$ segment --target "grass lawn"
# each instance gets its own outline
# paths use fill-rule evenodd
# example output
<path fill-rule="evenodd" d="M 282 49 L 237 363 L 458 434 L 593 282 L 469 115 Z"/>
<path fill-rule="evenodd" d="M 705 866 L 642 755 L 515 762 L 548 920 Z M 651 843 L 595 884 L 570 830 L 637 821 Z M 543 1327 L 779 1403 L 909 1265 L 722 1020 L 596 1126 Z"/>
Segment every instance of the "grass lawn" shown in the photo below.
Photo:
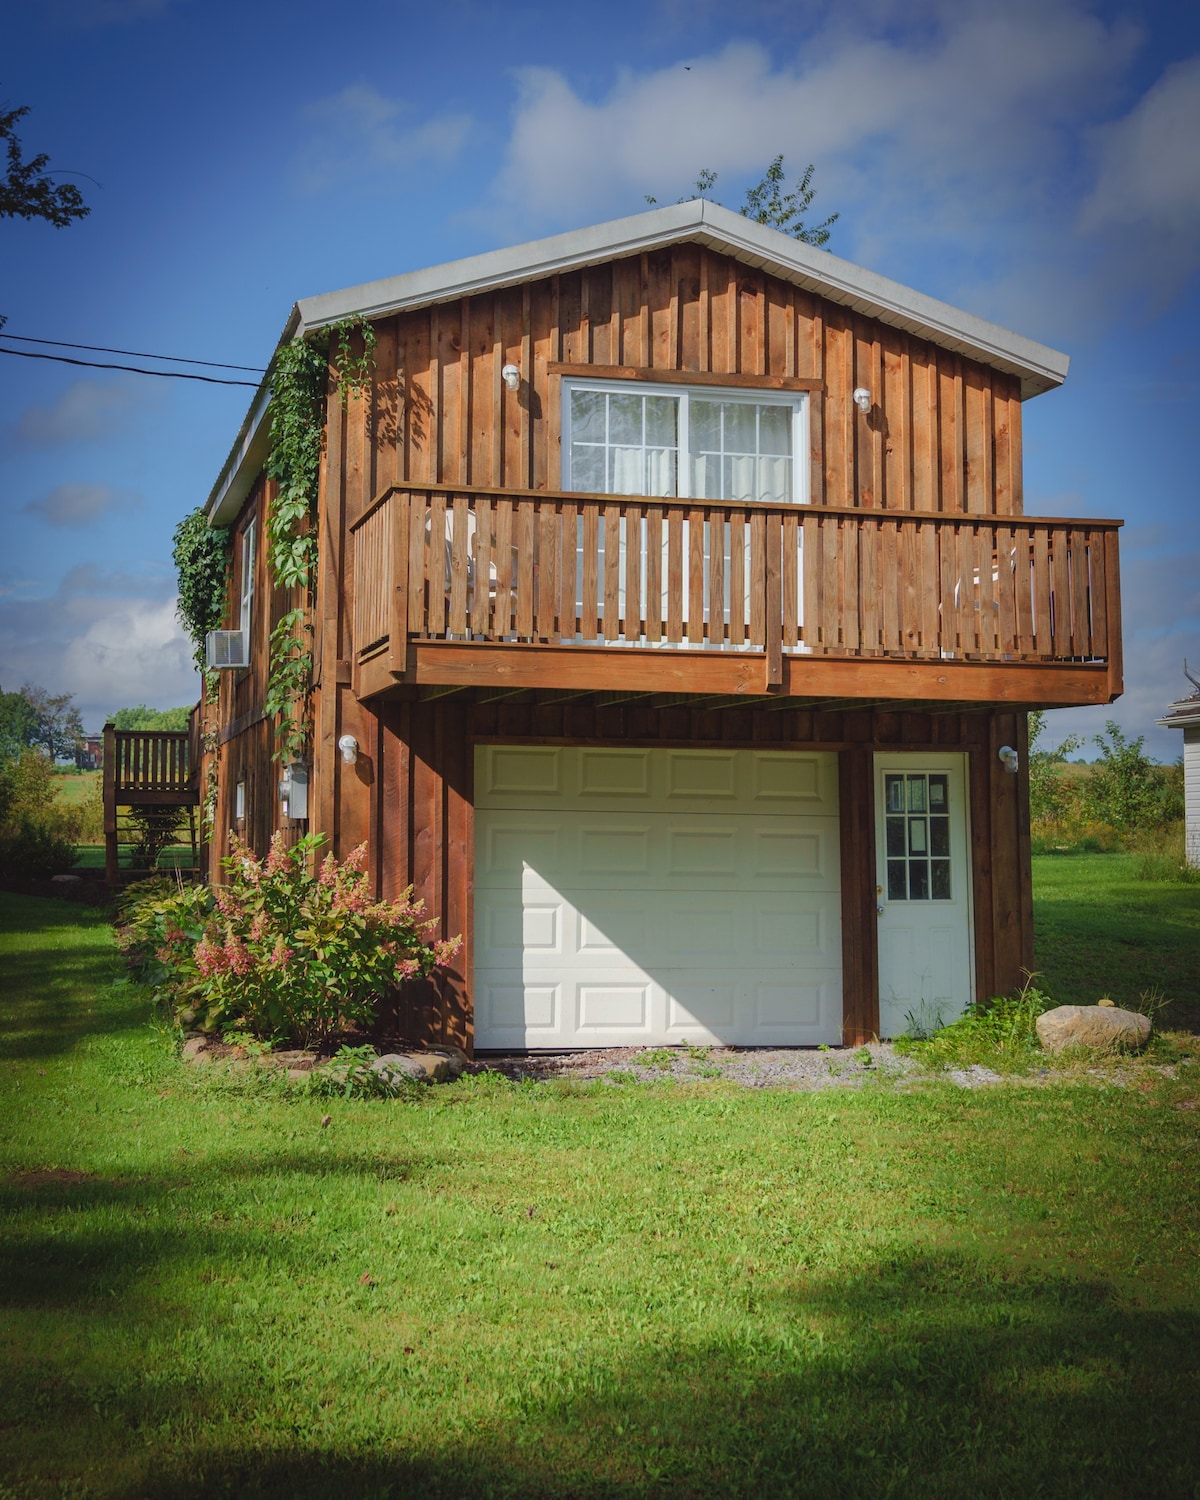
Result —
<path fill-rule="evenodd" d="M 325 1102 L 182 1066 L 139 990 L 122 983 L 105 927 L 90 913 L 62 904 L 0 895 L 0 1496 L 845 1496 L 1193 1496 L 1199 1476 L 1195 1415 L 1200 1406 L 1200 1112 L 1194 1063 L 1168 1077 L 1147 1064 L 1130 1065 L 1124 1087 L 1098 1076 L 960 1090 L 944 1082 L 803 1094 L 714 1083 L 573 1086 L 462 1079 L 411 1102 Z"/>
<path fill-rule="evenodd" d="M 1142 996 L 1153 991 L 1174 1002 L 1165 1020 L 1200 1031 L 1200 883 L 1142 881 L 1135 877 L 1139 857 L 1130 854 L 1036 855 L 1033 861 L 1035 903 L 1036 961 L 1040 986 L 1061 1003 L 1094 1004 L 1102 995 L 1137 1009 Z"/>

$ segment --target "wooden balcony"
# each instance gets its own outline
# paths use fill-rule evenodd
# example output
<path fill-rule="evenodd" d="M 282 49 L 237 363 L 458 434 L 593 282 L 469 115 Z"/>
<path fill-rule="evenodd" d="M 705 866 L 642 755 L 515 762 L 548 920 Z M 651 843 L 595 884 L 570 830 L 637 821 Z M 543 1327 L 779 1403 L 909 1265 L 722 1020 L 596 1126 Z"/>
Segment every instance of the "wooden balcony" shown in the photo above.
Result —
<path fill-rule="evenodd" d="M 683 692 L 1058 705 L 1108 702 L 1122 690 L 1117 532 L 1120 522 L 912 512 L 405 485 L 383 492 L 352 527 L 354 681 L 364 698 L 404 683 Z"/>
<path fill-rule="evenodd" d="M 106 877 L 114 885 L 121 877 L 119 850 L 122 840 L 122 811 L 161 808 L 196 808 L 199 804 L 196 744 L 195 713 L 192 731 L 119 731 L 111 724 L 104 725 L 103 796 L 106 848 Z M 195 865 L 197 848 L 197 832 L 194 814 L 189 812 L 189 836 Z"/>

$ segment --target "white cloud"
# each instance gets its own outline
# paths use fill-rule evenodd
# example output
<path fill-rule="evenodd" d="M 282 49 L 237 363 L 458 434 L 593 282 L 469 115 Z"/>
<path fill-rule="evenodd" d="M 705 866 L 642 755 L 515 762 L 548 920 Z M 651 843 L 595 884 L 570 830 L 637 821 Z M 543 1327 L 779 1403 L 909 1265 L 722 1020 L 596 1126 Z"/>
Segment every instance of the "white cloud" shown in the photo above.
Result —
<path fill-rule="evenodd" d="M 143 392 L 117 380 L 107 381 L 80 379 L 67 386 L 52 404 L 28 406 L 18 417 L 14 426 L 17 439 L 30 446 L 49 446 L 97 440 L 126 429 L 149 398 Z"/>
<path fill-rule="evenodd" d="M 883 158 L 903 165 L 890 196 L 902 197 L 924 187 L 938 187 L 950 214 L 969 220 L 970 208 L 953 203 L 956 178 L 974 197 L 999 168 L 1009 171 L 1013 192 L 1033 159 L 1053 145 L 1055 128 L 1105 91 L 1130 52 L 1131 36 L 1067 4 L 1040 8 L 964 6 L 946 12 L 941 25 L 882 40 L 829 36 L 813 45 L 793 66 L 776 66 L 763 48 L 745 43 L 648 73 L 622 72 L 605 98 L 594 102 L 581 98 L 562 75 L 548 69 L 526 69 L 518 75 L 519 99 L 508 156 L 499 184 L 500 197 L 545 214 L 585 211 L 598 197 L 633 202 L 644 192 L 683 192 L 702 165 L 724 173 L 759 172 L 781 149 L 795 167 L 815 159 L 827 182 L 867 193 L 885 187 L 886 174 L 875 169 Z"/>
<path fill-rule="evenodd" d="M 67 482 L 57 486 L 42 496 L 29 502 L 22 508 L 24 512 L 40 516 L 51 525 L 60 528 L 77 528 L 95 525 L 108 515 L 137 508 L 141 502 L 136 495 L 114 489 L 104 484 Z"/>
<path fill-rule="evenodd" d="M 472 126 L 470 116 L 463 114 L 445 114 L 413 123 L 405 123 L 410 106 L 387 97 L 369 85 L 355 84 L 313 103 L 303 112 L 312 125 L 312 135 L 294 163 L 294 177 L 301 190 L 314 193 L 343 180 L 382 170 L 395 175 L 423 162 L 449 163 L 460 151 Z"/>
<path fill-rule="evenodd" d="M 1085 233 L 1115 237 L 1127 254 L 1143 254 L 1155 269 L 1161 294 L 1171 291 L 1200 261 L 1200 66 L 1200 55 L 1172 65 L 1123 118 L 1095 132 L 1097 171 L 1095 186 L 1081 207 L 1080 226 Z"/>
<path fill-rule="evenodd" d="M 55 693 L 72 693 L 89 729 L 98 728 L 109 713 L 122 706 L 143 702 L 164 708 L 196 701 L 200 683 L 192 662 L 192 647 L 176 619 L 173 586 L 165 571 L 122 575 L 91 564 L 71 569 L 51 596 L 31 597 L 27 591 L 7 598 L 0 589 L 0 660 L 4 661 L 5 681 L 35 681 Z"/>

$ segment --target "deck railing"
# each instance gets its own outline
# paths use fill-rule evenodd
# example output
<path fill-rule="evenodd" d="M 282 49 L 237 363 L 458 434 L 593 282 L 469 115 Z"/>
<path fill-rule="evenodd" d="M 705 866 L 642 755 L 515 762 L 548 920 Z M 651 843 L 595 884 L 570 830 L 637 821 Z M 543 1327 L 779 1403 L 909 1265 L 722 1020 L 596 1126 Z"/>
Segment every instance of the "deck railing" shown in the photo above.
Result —
<path fill-rule="evenodd" d="M 827 507 L 397 485 L 380 496 L 354 526 L 354 643 L 360 661 L 386 650 L 396 663 L 411 640 L 617 645 L 765 652 L 768 682 L 783 653 L 938 660 L 1103 663 L 1119 652 L 1118 522 L 981 515 L 869 511 Z"/>
<path fill-rule="evenodd" d="M 106 727 L 105 774 L 117 795 L 160 794 L 184 793 L 192 788 L 192 760 L 189 732 L 112 730 Z"/>

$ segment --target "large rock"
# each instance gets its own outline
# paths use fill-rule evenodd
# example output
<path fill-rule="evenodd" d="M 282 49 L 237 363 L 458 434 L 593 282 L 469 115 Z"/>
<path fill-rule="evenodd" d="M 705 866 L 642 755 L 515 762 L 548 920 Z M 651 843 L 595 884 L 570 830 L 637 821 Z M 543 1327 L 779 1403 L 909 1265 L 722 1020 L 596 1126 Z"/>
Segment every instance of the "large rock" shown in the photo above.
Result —
<path fill-rule="evenodd" d="M 1113 1006 L 1083 1006 L 1063 1005 L 1042 1014 L 1036 1021 L 1036 1030 L 1043 1047 L 1049 1051 L 1059 1051 L 1067 1047 L 1081 1046 L 1097 1050 L 1138 1050 L 1145 1046 L 1152 1032 L 1151 1020 L 1144 1015 Z"/>
<path fill-rule="evenodd" d="M 376 1059 L 371 1068 L 389 1079 L 404 1078 L 416 1081 L 438 1083 L 459 1077 L 467 1063 L 466 1055 L 459 1048 L 438 1045 L 419 1051 L 385 1054 Z"/>

